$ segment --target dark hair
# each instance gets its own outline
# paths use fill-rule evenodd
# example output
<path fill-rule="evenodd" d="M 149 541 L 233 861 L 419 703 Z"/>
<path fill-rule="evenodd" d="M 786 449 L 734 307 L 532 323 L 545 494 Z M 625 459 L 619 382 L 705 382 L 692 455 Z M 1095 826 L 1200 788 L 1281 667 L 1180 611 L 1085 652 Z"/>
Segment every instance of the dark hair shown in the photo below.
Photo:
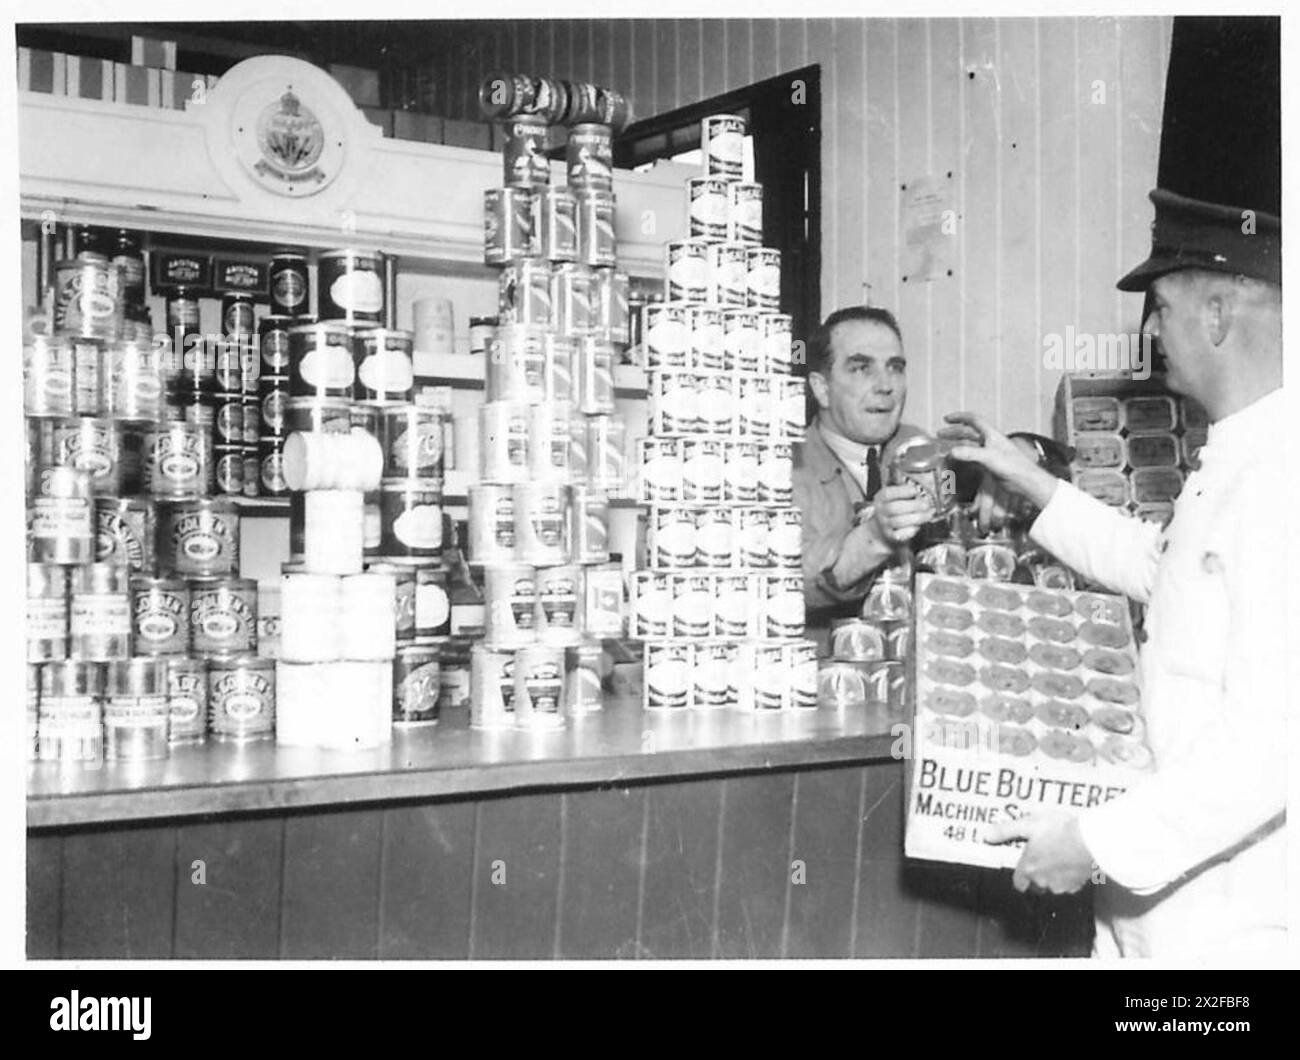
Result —
<path fill-rule="evenodd" d="M 808 372 L 828 373 L 831 366 L 831 335 L 835 326 L 843 322 L 856 321 L 880 324 L 888 328 L 898 339 L 901 346 L 903 340 L 900 328 L 894 315 L 889 311 L 880 307 L 852 306 L 833 311 L 812 335 L 808 344 Z"/>

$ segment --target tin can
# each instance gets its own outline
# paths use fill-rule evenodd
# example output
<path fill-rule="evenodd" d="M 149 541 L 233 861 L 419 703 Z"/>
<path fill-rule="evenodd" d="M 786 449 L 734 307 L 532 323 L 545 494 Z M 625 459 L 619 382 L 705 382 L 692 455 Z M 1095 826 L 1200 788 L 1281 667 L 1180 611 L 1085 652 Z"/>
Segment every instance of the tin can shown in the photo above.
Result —
<path fill-rule="evenodd" d="M 383 455 L 383 477 L 388 478 L 403 478 L 441 481 L 444 474 L 444 458 L 442 420 L 441 410 L 432 406 L 404 404 L 384 407 L 379 410 L 377 435 Z"/>
<path fill-rule="evenodd" d="M 705 117 L 701 124 L 701 145 L 704 163 L 703 171 L 705 175 L 721 177 L 730 180 L 741 180 L 743 176 L 744 142 L 747 131 L 747 124 L 744 118 L 734 115 L 720 114 Z"/>
<path fill-rule="evenodd" d="M 160 563 L 164 570 L 187 576 L 228 575 L 237 571 L 239 564 L 239 514 L 232 501 L 224 499 L 199 499 L 170 502 L 162 506 L 159 514 L 160 528 Z"/>
<path fill-rule="evenodd" d="M 121 430 L 118 424 L 108 419 L 82 416 L 56 420 L 53 437 L 54 451 L 54 464 L 86 472 L 89 476 L 92 490 L 95 494 L 114 495 L 121 491 L 122 477 L 121 450 Z"/>
<path fill-rule="evenodd" d="M 352 427 L 353 407 L 351 399 L 340 397 L 298 397 L 285 400 L 279 428 L 268 433 L 287 435 L 293 432 L 304 432 L 349 433 Z"/>
<path fill-rule="evenodd" d="M 531 257 L 514 259 L 505 263 L 499 276 L 498 291 L 498 314 L 501 325 L 518 324 L 546 326 L 552 322 L 553 312 L 551 297 L 551 265 L 546 259 Z"/>
<path fill-rule="evenodd" d="M 483 645 L 474 645 L 471 649 L 471 690 L 470 725 L 477 729 L 500 729 L 512 727 L 514 722 L 514 682 L 515 656 L 512 651 L 499 650 Z"/>
<path fill-rule="evenodd" d="M 272 316 L 297 317 L 307 314 L 310 306 L 310 278 L 305 255 L 293 252 L 278 251 L 271 259 L 268 271 L 268 292 Z"/>
<path fill-rule="evenodd" d="M 691 368 L 702 371 L 721 371 L 725 366 L 723 344 L 722 311 L 717 306 L 691 305 L 686 308 L 686 325 L 689 338 L 688 363 Z"/>
<path fill-rule="evenodd" d="M 130 582 L 133 644 L 136 655 L 185 655 L 190 645 L 190 589 L 180 578 L 160 578 L 147 575 L 134 575 Z"/>
<path fill-rule="evenodd" d="M 550 275 L 551 320 L 556 332 L 570 337 L 591 332 L 596 324 L 593 305 L 594 271 L 587 266 L 569 262 L 552 264 Z"/>
<path fill-rule="evenodd" d="M 214 365 L 214 385 L 219 393 L 242 395 L 245 349 L 248 343 L 253 341 L 249 335 L 212 338 L 209 344 L 211 348 Z"/>
<path fill-rule="evenodd" d="M 700 424 L 698 399 L 699 377 L 694 373 L 681 371 L 659 370 L 648 373 L 648 400 L 649 430 L 652 435 L 673 435 L 694 433 Z"/>
<path fill-rule="evenodd" d="M 255 308 L 253 295 L 237 292 L 227 292 L 222 296 L 221 307 L 221 316 L 223 333 L 228 336 L 246 336 L 254 334 L 255 322 Z"/>
<path fill-rule="evenodd" d="M 723 347 L 725 367 L 728 371 L 757 372 L 761 363 L 757 313 L 748 309 L 730 309 L 723 312 Z"/>
<path fill-rule="evenodd" d="M 434 479 L 384 479 L 380 486 L 381 530 L 381 554 L 387 557 L 414 558 L 440 556 L 443 545 L 442 483 Z"/>
<path fill-rule="evenodd" d="M 182 657 L 168 658 L 167 674 L 169 711 L 168 742 L 173 745 L 199 743 L 205 741 L 208 713 L 208 685 L 207 664 L 205 660 Z"/>
<path fill-rule="evenodd" d="M 645 307 L 644 318 L 646 365 L 647 369 L 685 367 L 689 364 L 690 335 L 688 329 L 687 308 L 683 303 L 662 302 L 649 304 Z"/>
<path fill-rule="evenodd" d="M 764 310 L 776 311 L 780 309 L 781 253 L 778 249 L 750 246 L 747 250 L 746 302 L 749 307 Z"/>
<path fill-rule="evenodd" d="M 621 638 L 625 636 L 624 573 L 620 563 L 609 563 L 584 567 L 582 581 L 581 625 L 588 638 Z"/>
<path fill-rule="evenodd" d="M 691 705 L 692 675 L 694 656 L 693 646 L 689 642 L 679 641 L 654 642 L 644 645 L 644 660 L 643 707 L 648 710 L 683 709 Z"/>
<path fill-rule="evenodd" d="M 537 569 L 536 575 L 537 617 L 536 623 L 537 639 L 542 644 L 565 646 L 577 644 L 581 638 L 579 601 L 581 596 L 581 568 L 575 564 Z"/>
<path fill-rule="evenodd" d="M 919 439 L 901 447 L 895 454 L 889 468 L 889 479 L 892 484 L 912 483 L 920 495 L 927 497 L 933 507 L 935 519 L 947 517 L 956 507 L 956 492 L 955 475 L 949 467 L 945 453 L 936 443 Z"/>
<path fill-rule="evenodd" d="M 564 691 L 565 663 L 564 649 L 543 645 L 528 645 L 516 652 L 514 710 L 516 727 L 554 729 L 565 725 L 562 710 Z"/>
<path fill-rule="evenodd" d="M 710 633 L 715 636 L 736 639 L 754 638 L 760 634 L 758 584 L 759 576 L 751 572 L 738 571 L 720 571 L 714 576 L 713 624 Z"/>
<path fill-rule="evenodd" d="M 484 262 L 489 265 L 502 265 L 514 260 L 533 256 L 541 252 L 540 208 L 536 194 L 530 189 L 506 187 L 498 189 L 489 189 L 484 192 Z"/>
<path fill-rule="evenodd" d="M 157 521 L 155 506 L 151 500 L 144 498 L 97 497 L 94 502 L 96 537 L 95 561 L 124 564 L 134 571 L 151 572 L 154 568 L 156 559 L 155 548 Z"/>
<path fill-rule="evenodd" d="M 242 444 L 214 446 L 214 459 L 216 470 L 216 494 L 241 497 L 244 492 L 244 450 Z"/>
<path fill-rule="evenodd" d="M 577 261 L 577 201 L 571 189 L 560 186 L 552 186 L 538 191 L 536 201 L 538 233 L 538 251 L 541 257 L 555 263 L 568 263 Z"/>
<path fill-rule="evenodd" d="M 393 725 L 404 728 L 426 727 L 437 723 L 440 710 L 440 652 L 437 644 L 407 645 L 398 649 L 393 661 Z"/>
<path fill-rule="evenodd" d="M 838 660 L 861 662 L 882 660 L 887 657 L 885 639 L 881 621 L 858 618 L 850 618 L 833 622 L 831 630 L 831 658 Z"/>
<path fill-rule="evenodd" d="M 105 343 L 101 340 L 85 338 L 73 338 L 71 342 L 73 370 L 73 414 L 89 416 L 102 416 L 105 410 L 104 391 L 107 373 L 105 367 Z"/>
<path fill-rule="evenodd" d="M 592 123 L 580 123 L 569 130 L 566 151 L 567 180 L 570 187 L 579 190 L 613 191 L 612 129 L 607 125 Z"/>
<path fill-rule="evenodd" d="M 35 562 L 65 564 L 85 564 L 93 561 L 95 552 L 94 524 L 89 473 L 66 467 L 43 468 L 38 477 L 36 492 L 30 503 L 28 533 L 30 558 Z"/>
<path fill-rule="evenodd" d="M 568 402 L 557 402 L 546 405 L 529 406 L 529 432 L 530 478 L 536 481 L 568 482 L 572 475 L 570 459 L 570 439 L 572 412 Z"/>
<path fill-rule="evenodd" d="M 482 480 L 490 484 L 508 484 L 526 481 L 530 465 L 527 404 L 515 401 L 488 401 L 480 407 Z"/>
<path fill-rule="evenodd" d="M 156 499 L 183 499 L 198 498 L 206 489 L 209 464 L 212 456 L 209 439 L 200 425 L 177 421 L 158 425 L 145 435 L 144 473 L 149 492 Z"/>
<path fill-rule="evenodd" d="M 545 399 L 547 347 L 552 340 L 542 325 L 526 324 L 505 324 L 497 329 L 494 339 L 490 346 L 486 370 L 486 401 L 521 401 L 532 405 Z"/>
<path fill-rule="evenodd" d="M 380 252 L 351 249 L 342 249 L 321 254 L 318 259 L 318 320 L 323 321 L 343 321 L 349 324 L 381 324 L 384 316 L 384 256 Z"/>
<path fill-rule="evenodd" d="M 783 710 L 791 705 L 790 676 L 787 671 L 785 645 L 778 643 L 746 643 L 739 646 L 737 664 L 732 671 L 738 682 L 737 700 L 741 709 L 762 712 Z"/>
<path fill-rule="evenodd" d="M 567 533 L 569 499 L 567 486 L 555 483 L 526 481 L 514 485 L 514 509 L 516 554 L 522 562 L 538 565 L 558 565 L 571 561 Z"/>
<path fill-rule="evenodd" d="M 157 349 L 151 345 L 132 341 L 126 341 L 112 345 L 106 352 L 105 412 L 117 420 L 147 422 L 161 419 L 164 405 L 164 392 L 162 366 Z"/>
<path fill-rule="evenodd" d="M 574 342 L 568 337 L 547 333 L 544 338 L 542 346 L 543 356 L 541 387 L 541 402 L 570 402 L 575 396 L 575 372 L 576 356 Z"/>
<path fill-rule="evenodd" d="M 682 458 L 681 441 L 677 438 L 653 436 L 638 439 L 637 445 L 638 459 L 638 502 L 645 504 L 679 503 L 682 498 Z"/>
<path fill-rule="evenodd" d="M 219 741 L 246 742 L 273 738 L 275 728 L 275 660 L 261 658 L 251 654 L 218 655 L 208 661 L 208 724 L 211 735 Z"/>
<path fill-rule="evenodd" d="M 24 396 L 24 411 L 29 416 L 72 416 L 75 408 L 74 386 L 75 382 L 72 346 L 66 339 L 47 335 L 33 335 L 26 340 L 23 352 Z"/>
<path fill-rule="evenodd" d="M 733 643 L 703 643 L 695 646 L 693 656 L 691 706 L 696 709 L 715 709 L 734 705 L 734 682 L 731 672 L 735 666 L 738 653 L 737 645 Z"/>
<path fill-rule="evenodd" d="M 259 345 L 259 376 L 287 377 L 289 373 L 290 355 L 290 330 L 301 323 L 290 316 L 280 315 L 271 315 L 263 318 L 258 325 Z"/>
<path fill-rule="evenodd" d="M 592 191 L 576 192 L 577 213 L 578 261 L 593 267 L 613 267 L 616 263 L 615 200 L 613 192 Z"/>
<path fill-rule="evenodd" d="M 1016 552 L 1009 539 L 995 537 L 973 543 L 967 551 L 967 576 L 974 579 L 1009 582 L 1013 579 L 1017 564 Z"/>
<path fill-rule="evenodd" d="M 119 230 L 111 244 L 112 256 L 111 263 L 118 268 L 120 281 L 120 297 L 124 305 L 129 309 L 143 304 L 145 292 L 145 265 L 139 234 L 126 230 Z"/>
<path fill-rule="evenodd" d="M 415 627 L 416 575 L 415 568 L 391 562 L 379 562 L 367 564 L 367 572 L 388 574 L 394 578 L 395 588 L 393 621 L 395 639 L 399 644 L 411 641 L 415 638 Z"/>
<path fill-rule="evenodd" d="M 473 484 L 468 487 L 469 513 L 469 556 L 473 563 L 486 567 L 512 563 L 515 559 L 514 503 L 512 490 L 510 486 Z"/>
<path fill-rule="evenodd" d="M 681 443 L 682 461 L 682 479 L 681 500 L 687 504 L 716 504 L 721 502 L 723 494 L 724 462 L 724 444 L 719 438 L 684 438 Z"/>
<path fill-rule="evenodd" d="M 535 641 L 537 634 L 537 604 L 536 571 L 531 565 L 518 563 L 485 569 L 484 576 L 485 616 L 485 641 L 494 648 L 515 648 Z"/>
<path fill-rule="evenodd" d="M 695 548 L 694 561 L 696 565 L 715 568 L 727 568 L 735 566 L 737 557 L 736 533 L 732 511 L 721 507 L 706 507 L 690 512 L 693 522 L 693 540 Z"/>
<path fill-rule="evenodd" d="M 816 644 L 810 641 L 802 640 L 784 645 L 785 666 L 789 682 L 789 706 L 793 709 L 815 709 L 818 704 L 818 664 Z"/>
<path fill-rule="evenodd" d="M 546 153 L 548 125 L 545 119 L 530 115 L 519 115 L 504 123 L 505 142 L 503 149 L 503 178 L 505 186 L 532 189 L 544 188 L 550 181 L 550 164 Z"/>
<path fill-rule="evenodd" d="M 600 644 L 585 643 L 567 649 L 565 653 L 565 679 L 564 714 L 569 717 L 580 717 L 601 711 L 603 707 L 601 687 L 601 669 L 602 649 Z"/>
<path fill-rule="evenodd" d="M 259 473 L 259 493 L 263 496 L 283 496 L 289 492 L 283 471 L 283 447 L 285 435 L 269 435 L 263 434 L 260 439 L 258 449 Z"/>
<path fill-rule="evenodd" d="M 696 517 L 698 513 L 689 508 L 674 507 L 652 507 L 648 513 L 646 531 L 647 565 L 652 569 L 678 569 L 697 565 Z"/>
<path fill-rule="evenodd" d="M 242 447 L 243 461 L 243 495 L 250 498 L 259 496 L 260 486 L 260 464 L 257 445 L 246 444 Z"/>
<path fill-rule="evenodd" d="M 245 435 L 243 395 L 241 391 L 217 392 L 212 434 L 214 446 L 243 445 Z"/>
<path fill-rule="evenodd" d="M 287 426 L 286 420 L 290 388 L 289 378 L 285 376 L 272 376 L 264 375 L 259 378 L 258 391 L 260 408 L 259 425 L 259 441 L 262 436 L 286 434 Z"/>
<path fill-rule="evenodd" d="M 64 567 L 46 563 L 28 563 L 27 570 L 26 639 L 28 663 L 34 663 L 61 660 L 67 656 L 69 636 L 68 574 Z"/>
<path fill-rule="evenodd" d="M 762 504 L 785 505 L 792 503 L 793 493 L 793 462 L 791 445 L 785 441 L 758 444 L 759 465 L 758 470 L 758 502 Z"/>
<path fill-rule="evenodd" d="M 167 660 L 137 658 L 108 663 L 105 669 L 105 698 L 103 712 L 105 755 L 106 760 L 137 761 L 167 757 L 169 705 L 168 696 Z"/>
<path fill-rule="evenodd" d="M 469 318 L 469 353 L 480 355 L 487 355 L 497 334 L 498 320 L 497 316 L 474 316 Z"/>
<path fill-rule="evenodd" d="M 189 579 L 191 646 L 196 653 L 211 654 L 255 652 L 257 644 L 257 584 L 255 580 L 232 577 L 198 577 Z"/>
<path fill-rule="evenodd" d="M 383 328 L 374 328 L 360 331 L 355 340 L 356 367 L 354 396 L 359 400 L 374 402 L 406 402 L 411 400 L 414 382 L 413 357 L 413 337 L 410 332 Z"/>
<path fill-rule="evenodd" d="M 714 576 L 707 571 L 689 571 L 670 574 L 673 598 L 671 635 L 676 637 L 699 638 L 708 636 L 714 624 Z"/>
<path fill-rule="evenodd" d="M 69 616 L 70 653 L 72 657 L 90 661 L 104 661 L 129 657 L 131 653 L 131 614 L 129 592 L 129 568 L 116 564 L 90 564 L 69 570 L 70 607 Z"/>
<path fill-rule="evenodd" d="M 324 323 L 301 325 L 290 328 L 289 393 L 294 396 L 336 397 L 349 398 L 353 396 L 355 377 L 352 330 L 348 325 L 336 322 Z"/>
<path fill-rule="evenodd" d="M 804 380 L 796 375 L 771 379 L 773 401 L 777 417 L 773 432 L 777 436 L 789 441 L 802 441 L 806 434 L 806 401 Z"/>
<path fill-rule="evenodd" d="M 591 336 L 585 336 L 579 340 L 577 349 L 576 370 L 579 411 L 586 415 L 612 415 L 615 410 L 615 392 L 613 376 L 614 352 L 612 345 Z"/>
<path fill-rule="evenodd" d="M 607 495 L 602 491 L 583 486 L 573 486 L 570 491 L 570 523 L 569 534 L 574 562 L 581 564 L 599 564 L 609 561 L 609 508 Z"/>
<path fill-rule="evenodd" d="M 911 620 L 913 605 L 908 573 L 904 567 L 886 567 L 880 571 L 868 592 L 861 609 L 862 617 L 877 621 Z"/>
<path fill-rule="evenodd" d="M 73 259 L 55 262 L 55 290 L 54 325 L 57 334 L 113 341 L 119 335 L 123 318 L 120 268 L 110 262 L 103 254 L 83 250 Z"/>
<path fill-rule="evenodd" d="M 734 378 L 730 374 L 719 372 L 701 372 L 695 374 L 695 390 L 696 400 L 695 423 L 696 429 L 704 433 L 723 436 L 732 434 L 736 424 L 738 396 Z"/>
<path fill-rule="evenodd" d="M 633 639 L 661 639 L 668 637 L 672 627 L 673 607 L 673 587 L 671 576 L 667 572 L 652 570 L 640 570 L 633 573 L 631 591 L 631 620 L 629 634 Z"/>
<path fill-rule="evenodd" d="M 729 183 L 724 177 L 691 177 L 687 182 L 688 235 L 692 239 L 702 239 L 712 242 L 720 242 L 728 239 L 728 191 Z"/>
<path fill-rule="evenodd" d="M 701 301 L 720 308 L 733 308 L 744 307 L 747 303 L 748 247 L 738 243 L 712 243 L 707 249 L 705 281 L 706 285 L 705 296 Z"/>
<path fill-rule="evenodd" d="M 759 331 L 759 340 L 762 360 L 761 370 L 769 374 L 788 375 L 792 368 L 792 317 L 788 314 L 772 312 L 763 312 L 758 315 Z"/>
<path fill-rule="evenodd" d="M 395 629 L 388 617 L 395 612 L 396 578 L 389 573 L 369 571 L 342 577 L 339 598 L 339 639 L 344 658 L 350 661 L 387 661 L 393 658 L 396 647 Z M 417 584 L 417 620 L 418 624 L 418 588 Z"/>
<path fill-rule="evenodd" d="M 734 515 L 740 567 L 767 568 L 771 562 L 771 552 L 768 542 L 770 531 L 770 513 L 767 509 L 758 507 L 744 507 L 734 509 Z"/>
<path fill-rule="evenodd" d="M 674 301 L 704 303 L 707 299 L 709 288 L 709 243 L 702 239 L 681 239 L 667 242 L 665 250 L 665 300 L 670 303 Z"/>
<path fill-rule="evenodd" d="M 585 418 L 585 435 L 581 462 L 570 454 L 574 476 L 585 475 L 587 487 L 608 492 L 625 493 L 628 485 L 625 451 L 626 441 L 626 425 L 622 419 L 614 416 L 592 415 Z M 580 425 L 584 420 L 577 418 L 571 422 Z"/>
<path fill-rule="evenodd" d="M 451 610 L 447 571 L 436 568 L 422 567 L 416 569 L 415 608 L 415 634 L 418 639 L 432 637 L 447 637 L 450 633 L 450 616 Z"/>
<path fill-rule="evenodd" d="M 71 660 L 47 663 L 40 667 L 40 682 L 37 739 L 37 756 L 39 760 L 65 763 L 101 761 L 103 756 L 102 698 L 104 693 L 104 667 L 92 662 Z"/>
<path fill-rule="evenodd" d="M 611 268 L 592 269 L 593 281 L 592 297 L 593 319 L 596 336 L 604 341 L 614 345 L 626 346 L 629 340 L 629 279 L 627 274 Z"/>

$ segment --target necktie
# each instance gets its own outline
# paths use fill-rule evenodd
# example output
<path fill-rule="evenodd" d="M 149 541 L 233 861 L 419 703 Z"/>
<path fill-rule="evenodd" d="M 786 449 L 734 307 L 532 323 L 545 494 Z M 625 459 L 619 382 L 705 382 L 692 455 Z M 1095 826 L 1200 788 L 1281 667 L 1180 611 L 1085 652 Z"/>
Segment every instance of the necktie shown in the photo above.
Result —
<path fill-rule="evenodd" d="M 866 464 L 867 471 L 866 494 L 868 500 L 872 500 L 882 486 L 879 448 L 871 445 L 868 449 Z"/>

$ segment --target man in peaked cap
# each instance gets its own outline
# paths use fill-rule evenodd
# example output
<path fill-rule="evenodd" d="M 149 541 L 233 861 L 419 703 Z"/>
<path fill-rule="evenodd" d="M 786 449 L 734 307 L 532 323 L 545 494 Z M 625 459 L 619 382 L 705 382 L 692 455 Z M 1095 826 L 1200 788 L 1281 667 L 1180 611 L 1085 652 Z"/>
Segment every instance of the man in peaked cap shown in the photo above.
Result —
<path fill-rule="evenodd" d="M 1148 741 L 1155 767 L 1110 803 L 1079 811 L 1051 810 L 994 828 L 989 841 L 1026 841 L 1014 878 L 1018 887 L 1066 894 L 1097 878 L 1095 955 L 1276 963 L 1286 957 L 1286 745 L 1289 698 L 1285 683 L 1285 495 L 1288 482 L 1279 445 L 1287 429 L 1282 390 L 1279 170 L 1259 155 L 1278 157 L 1280 137 L 1267 107 L 1236 113 L 1232 120 L 1253 127 L 1248 137 L 1235 127 L 1225 136 L 1252 154 L 1250 166 L 1215 152 L 1217 129 L 1181 109 L 1179 70 L 1214 82 L 1213 71 L 1238 70 L 1253 81 L 1237 98 L 1255 95 L 1279 62 L 1275 20 L 1178 19 L 1175 28 L 1162 146 L 1161 184 L 1151 195 L 1155 208 L 1151 255 L 1119 281 L 1120 290 L 1148 292 L 1145 328 L 1167 360 L 1167 386 L 1202 403 L 1212 420 L 1199 470 L 1189 475 L 1167 529 L 1125 517 L 1038 468 L 1011 442 L 977 415 L 955 413 L 946 434 L 960 441 L 952 456 L 977 462 L 1042 509 L 1030 536 L 1084 575 L 1148 606 L 1140 663 Z M 1206 55 L 1222 57 L 1225 38 L 1247 47 L 1248 60 L 1207 65 Z M 1232 93 L 1218 82 L 1181 87 L 1192 100 Z M 1274 122 L 1279 80 L 1270 81 Z M 1194 145 L 1176 135 L 1197 128 Z M 1226 119 L 1222 101 L 1215 97 L 1214 114 Z"/>

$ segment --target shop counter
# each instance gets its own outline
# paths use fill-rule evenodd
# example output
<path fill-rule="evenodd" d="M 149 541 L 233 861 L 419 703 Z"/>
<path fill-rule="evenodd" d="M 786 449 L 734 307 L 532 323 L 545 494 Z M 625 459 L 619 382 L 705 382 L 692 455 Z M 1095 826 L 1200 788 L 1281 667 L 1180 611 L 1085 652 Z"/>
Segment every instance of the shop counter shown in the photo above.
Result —
<path fill-rule="evenodd" d="M 622 698 L 555 734 L 471 731 L 462 711 L 429 729 L 397 734 L 389 749 L 348 754 L 277 748 L 274 744 L 181 748 L 165 761 L 70 771 L 45 763 L 28 767 L 27 951 L 32 958 L 405 959 L 1045 956 L 1086 955 L 1091 933 L 1088 898 L 1029 898 L 1014 893 L 1008 873 L 906 861 L 902 856 L 903 764 L 893 759 L 891 727 L 907 719 L 873 708 L 758 716 L 738 712 L 653 714 Z"/>

